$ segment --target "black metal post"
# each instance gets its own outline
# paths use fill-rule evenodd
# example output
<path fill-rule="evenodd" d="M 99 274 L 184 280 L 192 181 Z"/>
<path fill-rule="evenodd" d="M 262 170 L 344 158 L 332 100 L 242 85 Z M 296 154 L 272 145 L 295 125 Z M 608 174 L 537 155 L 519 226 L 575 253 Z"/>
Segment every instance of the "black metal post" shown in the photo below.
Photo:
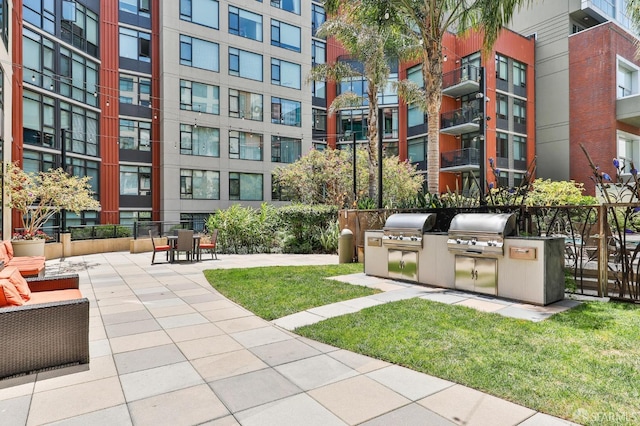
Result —
<path fill-rule="evenodd" d="M 478 179 L 479 187 L 479 202 L 481 206 L 486 206 L 487 203 L 485 195 L 486 185 L 486 132 L 486 80 L 485 67 L 480 67 L 480 87 L 479 106 L 480 114 L 479 137 L 480 141 L 479 148 L 479 181 Z"/>
<path fill-rule="evenodd" d="M 61 168 L 66 172 L 66 129 L 62 128 L 61 131 Z M 60 231 L 65 233 L 66 229 L 66 210 L 62 209 L 60 212 Z"/>
<path fill-rule="evenodd" d="M 356 203 L 357 199 L 357 165 L 356 146 L 357 135 L 354 131 L 353 136 L 352 154 L 353 156 L 353 186 L 354 204 Z"/>
<path fill-rule="evenodd" d="M 383 209 L 383 184 L 382 180 L 383 172 L 382 158 L 383 152 L 383 109 L 379 107 L 378 114 L 378 209 Z"/>

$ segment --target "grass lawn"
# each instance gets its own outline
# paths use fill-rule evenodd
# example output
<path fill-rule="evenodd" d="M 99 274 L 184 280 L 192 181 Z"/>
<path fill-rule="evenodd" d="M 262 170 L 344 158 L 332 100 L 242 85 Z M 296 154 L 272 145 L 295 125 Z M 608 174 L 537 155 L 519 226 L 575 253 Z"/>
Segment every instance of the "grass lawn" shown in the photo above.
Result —
<path fill-rule="evenodd" d="M 330 319 L 297 329 L 295 333 L 329 344 L 384 360 L 477 389 L 545 413 L 569 419 L 581 424 L 602 425 L 640 424 L 640 305 L 612 303 L 587 303 L 538 323 L 508 318 L 459 306 L 453 306 L 420 299 L 411 299 L 372 307 L 356 313 Z"/>
<path fill-rule="evenodd" d="M 337 265 L 290 267 L 281 266 L 238 269 L 228 269 L 206 270 L 204 274 L 213 287 L 228 298 L 238 303 L 257 315 L 267 320 L 271 320 L 319 306 L 378 293 L 380 291 L 364 287 L 351 285 L 325 278 L 329 277 L 362 272 L 363 268 L 362 264 L 341 264 Z"/>

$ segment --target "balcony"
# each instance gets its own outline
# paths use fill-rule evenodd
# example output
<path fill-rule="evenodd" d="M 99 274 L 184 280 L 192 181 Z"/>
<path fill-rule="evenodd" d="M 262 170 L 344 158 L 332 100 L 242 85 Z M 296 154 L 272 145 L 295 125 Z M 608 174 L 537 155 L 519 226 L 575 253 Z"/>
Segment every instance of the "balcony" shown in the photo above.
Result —
<path fill-rule="evenodd" d="M 441 171 L 448 172 L 464 172 L 468 171 L 479 170 L 479 162 L 480 154 L 478 149 L 474 148 L 467 148 L 446 152 L 441 154 Z"/>
<path fill-rule="evenodd" d="M 456 98 L 476 92 L 480 91 L 480 86 L 479 82 L 480 78 L 480 69 L 472 65 L 465 65 L 443 75 L 442 91 L 443 95 Z"/>
<path fill-rule="evenodd" d="M 479 131 L 482 118 L 481 112 L 478 107 L 478 102 L 474 102 L 474 103 L 459 109 L 442 113 L 441 116 L 440 132 L 445 134 L 454 135 L 459 135 Z"/>
<path fill-rule="evenodd" d="M 635 127 L 640 127 L 640 93 L 632 96 L 627 96 L 623 98 L 618 98 L 616 102 L 616 118 L 617 120 Z"/>

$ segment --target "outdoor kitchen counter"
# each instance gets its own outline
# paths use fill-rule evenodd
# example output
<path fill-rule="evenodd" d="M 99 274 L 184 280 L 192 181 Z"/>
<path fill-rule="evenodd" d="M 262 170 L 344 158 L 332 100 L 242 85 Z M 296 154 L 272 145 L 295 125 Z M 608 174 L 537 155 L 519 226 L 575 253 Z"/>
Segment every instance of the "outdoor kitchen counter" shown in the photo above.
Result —
<path fill-rule="evenodd" d="M 490 256 L 497 259 L 497 285 L 496 296 L 538 305 L 546 305 L 564 299 L 564 271 L 563 267 L 564 251 L 564 239 L 560 237 L 505 237 L 504 242 L 504 255 Z M 456 255 L 447 249 L 447 233 L 424 233 L 423 242 L 417 253 L 418 283 L 440 287 L 456 289 L 455 269 Z M 376 242 L 382 238 L 382 231 L 365 231 L 365 253 L 364 270 L 367 275 L 389 277 L 388 264 L 388 249 Z M 475 253 L 468 253 L 464 256 L 475 257 Z"/>

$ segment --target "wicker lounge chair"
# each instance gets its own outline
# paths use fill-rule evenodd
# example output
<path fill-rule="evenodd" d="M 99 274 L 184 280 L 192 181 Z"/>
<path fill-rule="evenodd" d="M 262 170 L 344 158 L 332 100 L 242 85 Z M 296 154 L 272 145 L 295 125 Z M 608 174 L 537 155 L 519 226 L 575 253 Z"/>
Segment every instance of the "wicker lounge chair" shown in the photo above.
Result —
<path fill-rule="evenodd" d="M 35 303 L 30 303 L 20 306 L 0 307 L 0 347 L 2 351 L 0 366 L 0 379 L 66 366 L 89 363 L 89 299 L 81 297 L 77 298 L 79 283 L 78 275 L 27 279 Z M 38 300 L 55 300 L 59 294 L 65 300 L 37 303 Z"/>

